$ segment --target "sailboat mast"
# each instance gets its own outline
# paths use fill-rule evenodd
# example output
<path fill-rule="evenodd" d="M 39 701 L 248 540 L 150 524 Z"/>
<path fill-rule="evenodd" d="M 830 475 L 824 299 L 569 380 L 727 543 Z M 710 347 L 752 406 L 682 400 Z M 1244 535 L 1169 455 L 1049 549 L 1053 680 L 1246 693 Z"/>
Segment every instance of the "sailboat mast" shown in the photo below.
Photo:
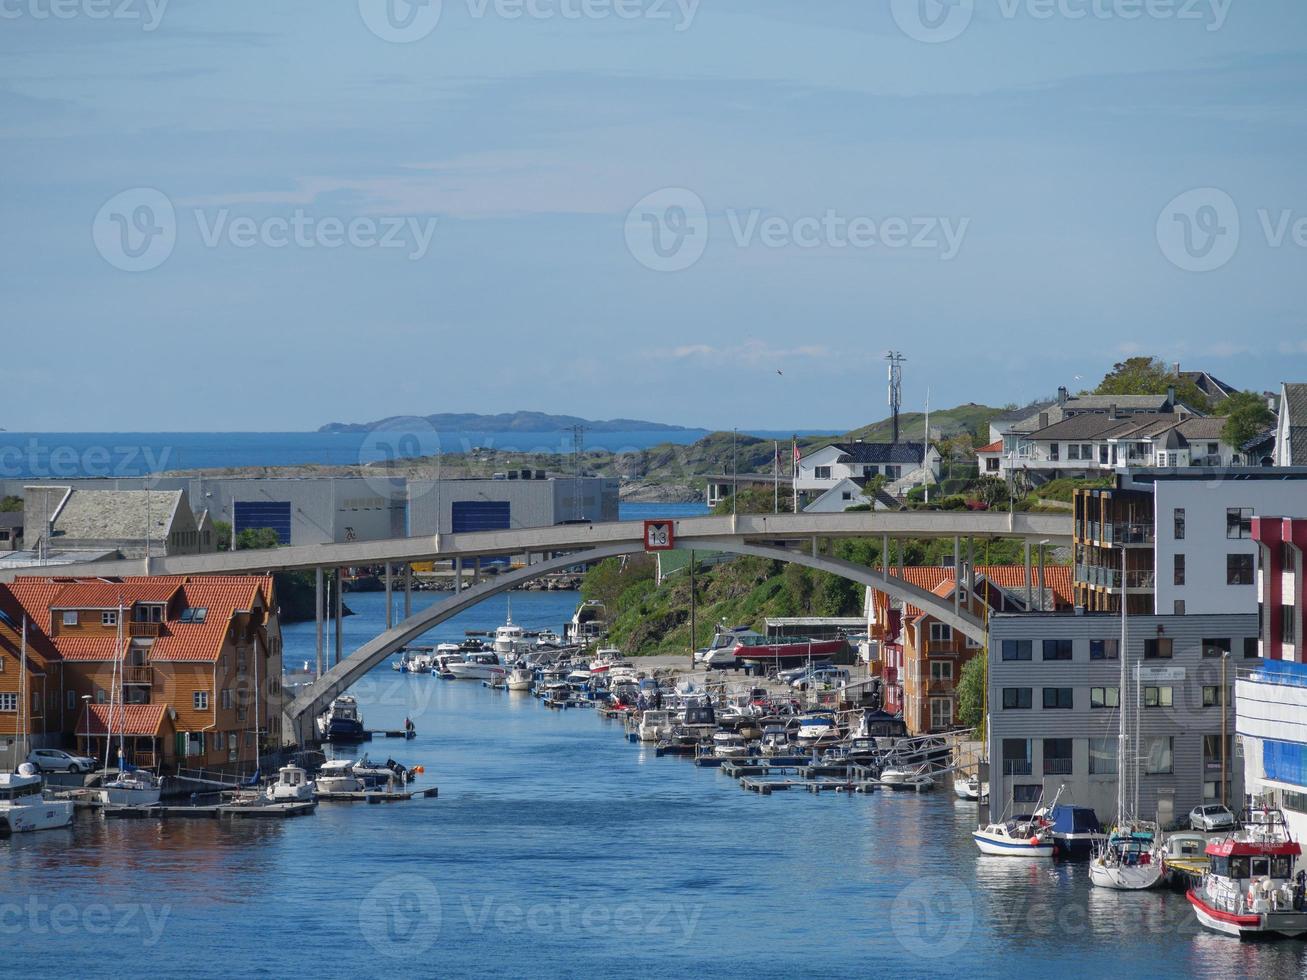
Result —
<path fill-rule="evenodd" d="M 30 708 L 29 696 L 27 692 L 27 619 L 24 614 L 22 629 L 21 658 L 19 686 L 19 696 L 22 702 L 19 716 L 21 724 L 20 760 L 25 762 L 29 750 Z"/>
<path fill-rule="evenodd" d="M 1127 728 L 1125 710 L 1128 699 L 1128 629 L 1127 625 L 1128 591 L 1126 564 L 1126 550 L 1123 544 L 1121 563 L 1121 607 L 1119 648 L 1118 655 L 1120 666 L 1120 688 L 1118 696 L 1118 719 L 1119 723 L 1118 744 L 1118 798 L 1117 813 L 1118 819 L 1124 819 L 1125 809 L 1126 787 L 1125 782 L 1127 777 L 1126 762 Z"/>

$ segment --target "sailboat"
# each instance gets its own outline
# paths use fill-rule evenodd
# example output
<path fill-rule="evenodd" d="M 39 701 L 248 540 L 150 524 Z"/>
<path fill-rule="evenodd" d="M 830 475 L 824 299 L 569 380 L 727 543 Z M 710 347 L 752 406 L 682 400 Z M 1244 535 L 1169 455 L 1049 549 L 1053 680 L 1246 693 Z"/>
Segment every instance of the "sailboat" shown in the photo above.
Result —
<path fill-rule="evenodd" d="M 1139 780 L 1137 751 L 1132 747 L 1127 753 L 1128 657 L 1128 596 L 1126 558 L 1127 550 L 1122 547 L 1121 630 L 1119 645 L 1120 680 L 1118 744 L 1118 774 L 1117 819 L 1105 841 L 1094 848 L 1089 867 L 1090 881 L 1094 886 L 1118 890 L 1144 890 L 1156 886 L 1161 880 L 1164 870 L 1162 838 L 1156 823 L 1139 819 L 1137 815 Z M 1133 784 L 1133 802 L 1127 806 L 1127 775 Z"/>
<path fill-rule="evenodd" d="M 109 705 L 109 719 L 106 728 L 106 753 L 105 768 L 108 769 L 108 758 L 115 715 L 115 695 L 117 695 L 118 739 L 118 774 L 113 780 L 102 783 L 99 793 L 101 803 L 114 806 L 145 806 L 159 803 L 162 783 L 157 776 L 139 768 L 126 761 L 124 747 L 125 725 L 125 703 L 122 698 L 123 666 L 125 659 L 123 620 L 124 609 L 120 600 L 117 619 L 118 632 L 117 636 L 118 656 L 114 662 Z"/>

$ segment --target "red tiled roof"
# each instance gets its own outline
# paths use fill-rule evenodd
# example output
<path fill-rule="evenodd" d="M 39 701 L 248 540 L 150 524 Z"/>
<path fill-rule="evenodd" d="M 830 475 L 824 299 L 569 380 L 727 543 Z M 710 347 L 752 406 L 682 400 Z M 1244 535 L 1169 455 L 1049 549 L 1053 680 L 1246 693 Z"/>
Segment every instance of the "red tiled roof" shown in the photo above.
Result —
<path fill-rule="evenodd" d="M 953 593 L 953 568 L 942 566 L 908 566 L 902 569 L 890 568 L 890 575 L 944 598 Z M 982 577 L 1000 588 L 1011 591 L 1024 590 L 1026 581 L 1024 565 L 978 565 L 974 568 L 978 578 Z M 1046 565 L 1044 572 L 1045 587 L 1052 592 L 1058 605 L 1071 605 L 1073 601 L 1073 568 L 1065 565 Z M 907 620 L 917 619 L 927 614 L 913 604 L 905 604 L 904 615 Z M 1038 585 L 1038 569 L 1032 565 L 1031 573 L 1034 587 Z"/>
<path fill-rule="evenodd" d="M 128 607 L 138 602 L 157 603 L 167 603 L 182 584 L 176 577 L 150 580 L 128 579 L 118 582 L 98 580 L 84 581 L 64 586 L 49 605 L 50 609 L 114 609 L 121 603 Z"/>
<path fill-rule="evenodd" d="M 212 662 L 218 658 L 233 613 L 251 609 L 259 596 L 267 607 L 274 601 L 272 576 L 189 576 L 135 577 L 113 581 L 62 577 L 51 579 L 22 578 L 7 587 L 22 609 L 39 630 L 29 630 L 29 648 L 33 645 L 31 633 L 38 632 L 54 657 L 74 661 L 109 661 L 117 656 L 117 637 L 108 631 L 99 636 L 63 634 L 53 641 L 43 633 L 50 628 L 50 610 L 63 603 L 69 608 L 103 608 L 116 606 L 120 600 L 127 606 L 136 602 L 166 602 L 181 590 L 186 602 L 172 605 L 149 654 L 151 661 Z M 206 607 L 207 613 L 204 623 L 182 623 L 176 617 L 183 607 Z M 0 607 L 5 590 L 0 586 Z"/>
<path fill-rule="evenodd" d="M 979 448 L 974 451 L 978 454 L 981 453 L 1000 453 L 1003 449 L 1003 439 L 1001 438 L 985 446 Z"/>
<path fill-rule="evenodd" d="M 114 705 L 110 724 L 110 705 L 88 703 L 79 717 L 75 732 L 79 736 L 102 736 L 107 733 L 118 734 L 120 728 L 126 736 L 160 736 L 165 715 L 166 704 Z"/>
<path fill-rule="evenodd" d="M 22 625 L 26 609 L 13 595 L 0 590 L 0 609 L 13 625 L 0 620 L 0 647 L 18 657 L 22 655 Z M 27 615 L 29 621 L 27 641 L 27 653 L 33 669 L 38 669 L 45 663 L 60 660 L 60 653 L 43 631 L 39 622 L 31 622 L 31 616 Z"/>

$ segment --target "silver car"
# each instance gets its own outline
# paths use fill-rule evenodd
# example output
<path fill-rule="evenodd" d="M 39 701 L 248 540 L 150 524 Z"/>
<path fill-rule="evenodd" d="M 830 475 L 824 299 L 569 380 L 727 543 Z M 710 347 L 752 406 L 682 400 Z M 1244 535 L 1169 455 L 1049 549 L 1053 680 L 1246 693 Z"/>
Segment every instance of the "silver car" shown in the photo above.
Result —
<path fill-rule="evenodd" d="M 65 771 L 71 773 L 82 773 L 92 771 L 96 766 L 96 762 L 89 757 L 74 755 L 64 751 L 55 749 L 33 749 L 26 760 L 42 772 L 56 772 Z"/>
<path fill-rule="evenodd" d="M 1234 815 L 1230 809 L 1223 805 L 1218 804 L 1198 805 L 1190 812 L 1189 821 L 1191 829 L 1199 831 L 1213 831 L 1233 829 L 1237 824 Z"/>

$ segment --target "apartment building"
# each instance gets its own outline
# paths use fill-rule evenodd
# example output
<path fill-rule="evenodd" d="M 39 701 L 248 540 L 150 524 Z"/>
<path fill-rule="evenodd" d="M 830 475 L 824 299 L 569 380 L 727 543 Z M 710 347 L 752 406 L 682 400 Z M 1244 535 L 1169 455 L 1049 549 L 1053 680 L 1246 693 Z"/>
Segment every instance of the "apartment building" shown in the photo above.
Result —
<path fill-rule="evenodd" d="M 1307 468 L 1267 468 L 1222 470 L 1133 470 L 1119 477 L 1113 489 L 1078 489 L 1074 496 L 1075 604 L 1090 612 L 1117 612 L 1126 593 L 1129 612 L 1182 615 L 1186 613 L 1247 613 L 1257 611 L 1256 581 L 1258 550 L 1252 530 L 1255 517 L 1265 514 L 1307 514 Z"/>
<path fill-rule="evenodd" d="M 1050 797 L 1065 783 L 1067 799 L 1094 808 L 1102 820 L 1114 818 L 1120 774 L 1118 756 L 1121 705 L 1128 709 L 1126 756 L 1138 760 L 1138 815 L 1167 824 L 1182 819 L 1192 807 L 1204 802 L 1239 801 L 1243 791 L 1243 765 L 1237 757 L 1233 687 L 1237 670 L 1258 662 L 1258 617 L 1253 613 L 1128 616 L 1125 647 L 1121 646 L 1120 616 L 1086 613 L 994 615 L 989 629 L 988 738 L 990 758 L 991 813 L 996 820 L 1006 813 L 1028 811 L 1041 796 Z"/>
<path fill-rule="evenodd" d="M 261 747 L 281 744 L 281 633 L 271 576 L 171 576 L 112 580 L 65 577 L 22 578 L 0 590 L 0 764 L 15 764 L 30 747 L 63 747 L 114 761 L 120 734 L 128 761 L 151 768 L 249 768 Z"/>

